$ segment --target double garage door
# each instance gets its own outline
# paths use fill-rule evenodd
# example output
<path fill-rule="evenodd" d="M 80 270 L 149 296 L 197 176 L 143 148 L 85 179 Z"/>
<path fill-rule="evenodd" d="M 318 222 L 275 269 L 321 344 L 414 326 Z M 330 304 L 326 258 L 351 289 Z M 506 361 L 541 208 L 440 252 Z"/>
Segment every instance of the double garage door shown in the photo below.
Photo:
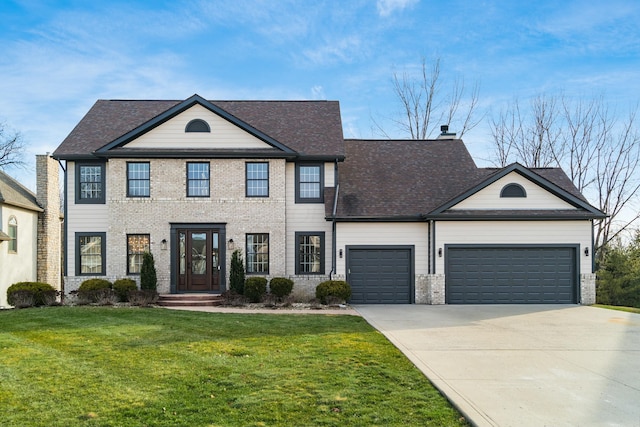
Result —
<path fill-rule="evenodd" d="M 577 272 L 575 247 L 518 247 L 471 246 L 467 247 L 447 247 L 445 260 L 446 300 L 447 304 L 556 304 L 577 302 Z"/>
<path fill-rule="evenodd" d="M 351 286 L 352 292 L 351 303 L 358 304 L 408 304 L 412 302 L 414 273 L 413 266 L 413 248 L 402 246 L 398 247 L 390 246 L 373 246 L 369 247 L 346 247 L 347 275 L 347 280 Z"/>

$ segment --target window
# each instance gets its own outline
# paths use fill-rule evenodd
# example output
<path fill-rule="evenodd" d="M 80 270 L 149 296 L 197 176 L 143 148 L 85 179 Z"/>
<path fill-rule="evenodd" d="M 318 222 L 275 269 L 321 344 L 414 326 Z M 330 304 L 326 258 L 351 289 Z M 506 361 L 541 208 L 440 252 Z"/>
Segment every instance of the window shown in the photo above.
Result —
<path fill-rule="evenodd" d="M 269 274 L 269 234 L 246 234 L 246 270 L 248 274 L 253 274 L 257 273 L 264 274 Z"/>
<path fill-rule="evenodd" d="M 323 202 L 323 169 L 321 164 L 298 164 L 296 167 L 296 203 L 314 203 Z"/>
<path fill-rule="evenodd" d="M 296 274 L 324 274 L 324 248 L 325 232 L 296 232 Z"/>
<path fill-rule="evenodd" d="M 106 241 L 106 233 L 76 233 L 76 275 L 106 275 Z"/>
<path fill-rule="evenodd" d="M 127 274 L 140 274 L 143 258 L 143 254 L 150 251 L 150 235 L 146 234 L 131 234 L 127 236 Z"/>
<path fill-rule="evenodd" d="M 209 181 L 210 167 L 209 163 L 187 163 L 187 196 L 192 197 L 208 197 L 210 193 Z"/>
<path fill-rule="evenodd" d="M 17 239 L 18 235 L 18 227 L 17 220 L 15 216 L 10 216 L 8 223 L 8 234 L 10 238 L 8 246 L 8 253 L 17 253 L 18 249 L 18 243 Z"/>
<path fill-rule="evenodd" d="M 512 183 L 503 187 L 500 194 L 500 197 L 515 198 L 519 197 L 522 198 L 526 197 L 526 192 L 524 188 L 520 185 L 516 183 Z"/>
<path fill-rule="evenodd" d="M 192 120 L 187 124 L 185 128 L 185 132 L 203 132 L 208 133 L 210 132 L 210 128 L 207 122 L 201 119 L 195 119 L 193 120 Z"/>
<path fill-rule="evenodd" d="M 146 162 L 141 163 L 127 162 L 127 197 L 150 197 L 150 164 Z"/>
<path fill-rule="evenodd" d="M 269 197 L 269 163 L 246 163 L 246 197 Z"/>
<path fill-rule="evenodd" d="M 76 203 L 99 204 L 105 204 L 105 167 L 103 163 L 96 163 L 82 164 L 80 163 L 76 165 Z"/>

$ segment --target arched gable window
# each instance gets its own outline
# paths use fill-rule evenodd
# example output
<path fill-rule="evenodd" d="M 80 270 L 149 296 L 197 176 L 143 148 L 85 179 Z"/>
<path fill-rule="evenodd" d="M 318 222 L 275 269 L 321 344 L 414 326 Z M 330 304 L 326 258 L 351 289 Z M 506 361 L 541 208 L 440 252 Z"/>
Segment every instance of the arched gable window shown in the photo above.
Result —
<path fill-rule="evenodd" d="M 10 238 L 9 245 L 8 249 L 9 253 L 17 253 L 17 249 L 18 225 L 17 220 L 15 216 L 10 216 L 8 222 L 8 234 Z"/>
<path fill-rule="evenodd" d="M 193 119 L 186 125 L 185 132 L 204 132 L 208 133 L 210 132 L 210 128 L 207 122 L 201 119 Z"/>
<path fill-rule="evenodd" d="M 519 184 L 515 183 L 510 183 L 503 187 L 500 194 L 500 197 L 509 197 L 516 198 L 520 197 L 523 198 L 527 197 L 525 189 Z"/>

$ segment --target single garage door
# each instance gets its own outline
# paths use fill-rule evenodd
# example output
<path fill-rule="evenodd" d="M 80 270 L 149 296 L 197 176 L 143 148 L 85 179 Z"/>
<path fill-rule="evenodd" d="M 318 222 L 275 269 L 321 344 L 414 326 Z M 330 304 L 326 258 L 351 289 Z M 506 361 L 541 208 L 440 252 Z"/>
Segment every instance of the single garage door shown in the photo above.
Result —
<path fill-rule="evenodd" d="M 351 303 L 370 304 L 406 304 L 412 302 L 413 264 L 413 249 L 409 247 L 367 247 L 351 248 L 347 247 L 347 278 L 352 290 Z"/>
<path fill-rule="evenodd" d="M 548 304 L 577 303 L 576 247 L 512 247 L 474 246 L 472 247 L 448 247 L 446 251 L 446 301 L 450 304 Z"/>

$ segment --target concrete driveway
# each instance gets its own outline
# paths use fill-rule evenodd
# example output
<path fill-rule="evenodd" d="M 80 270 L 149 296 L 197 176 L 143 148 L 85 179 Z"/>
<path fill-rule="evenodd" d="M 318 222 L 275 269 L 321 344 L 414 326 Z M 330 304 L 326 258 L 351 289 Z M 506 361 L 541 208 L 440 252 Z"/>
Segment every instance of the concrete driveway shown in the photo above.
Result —
<path fill-rule="evenodd" d="M 465 305 L 445 306 L 407 305 L 356 305 L 356 310 L 400 349 L 467 418 L 478 426 L 640 426 L 640 315 L 592 307 L 569 305 Z"/>

